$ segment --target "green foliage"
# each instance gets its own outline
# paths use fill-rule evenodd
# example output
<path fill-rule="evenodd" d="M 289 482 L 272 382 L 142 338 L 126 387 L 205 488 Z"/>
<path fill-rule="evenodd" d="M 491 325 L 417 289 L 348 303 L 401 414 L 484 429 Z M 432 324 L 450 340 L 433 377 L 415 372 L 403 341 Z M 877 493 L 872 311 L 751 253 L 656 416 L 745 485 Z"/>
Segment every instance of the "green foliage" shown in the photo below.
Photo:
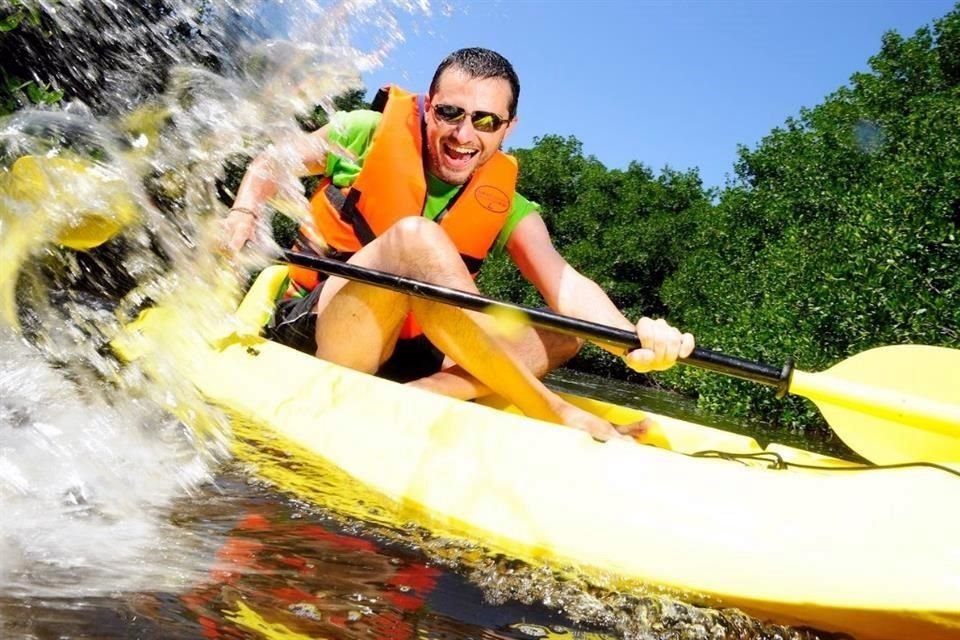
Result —
<path fill-rule="evenodd" d="M 9 114 L 20 108 L 30 105 L 36 106 L 41 105 L 54 105 L 60 102 L 64 95 L 63 91 L 52 87 L 48 84 L 30 80 L 23 80 L 17 76 L 8 75 L 0 69 L 2 84 L 0 84 L 0 116 Z"/>
<path fill-rule="evenodd" d="M 886 33 L 867 73 L 859 73 L 817 107 L 805 109 L 769 134 L 755 149 L 740 148 L 735 180 L 719 194 L 705 193 L 696 172 L 663 171 L 658 177 L 636 162 L 624 170 L 608 170 L 593 157 L 585 157 L 577 139 L 546 135 L 531 148 L 514 151 L 521 165 L 520 191 L 539 203 L 559 250 L 580 270 L 597 281 L 628 316 L 659 315 L 696 334 L 701 345 L 778 365 L 791 355 L 804 370 L 818 371 L 863 350 L 885 344 L 912 343 L 960 347 L 960 229 L 960 6 L 911 38 Z M 778 401 L 767 388 L 679 366 L 655 379 L 697 397 L 703 407 L 736 416 L 755 414 L 791 427 L 817 429 L 824 425 L 813 405 L 797 397 Z M 520 302 L 541 304 L 502 257 L 485 265 L 480 282 L 488 293 Z M 623 377 L 624 367 L 598 350 L 586 350 L 573 365 Z"/>
<path fill-rule="evenodd" d="M 40 25 L 40 15 L 38 10 L 34 7 L 27 6 L 20 0 L 10 0 L 7 6 L 0 8 L 0 33 L 4 33 L 12 31 L 22 24 L 27 24 L 35 27 Z"/>
<path fill-rule="evenodd" d="M 8 114 L 20 108 L 30 105 L 52 105 L 58 103 L 63 97 L 63 91 L 55 88 L 49 84 L 35 80 L 25 80 L 16 73 L 9 72 L 5 65 L 0 67 L 0 116 Z M 4 38 L 3 45 L 13 41 L 17 38 L 15 31 L 28 28 L 36 30 L 40 27 L 40 12 L 34 7 L 29 7 L 19 0 L 13 0 L 4 7 L 0 7 L 0 37 Z"/>
<path fill-rule="evenodd" d="M 870 60 L 871 72 L 854 75 L 850 84 L 772 132 L 754 150 L 740 149 L 736 182 L 725 189 L 708 223 L 697 228 L 695 247 L 665 282 L 661 294 L 684 326 L 696 332 L 702 343 L 733 353 L 777 363 L 790 353 L 805 370 L 820 370 L 864 349 L 885 344 L 910 342 L 960 347 L 960 244 L 957 239 L 960 212 L 960 14 L 957 10 L 907 40 L 892 32 L 884 36 L 880 52 Z M 811 406 L 798 400 L 775 404 L 768 393 L 746 384 L 686 371 L 679 378 L 681 386 L 697 393 L 705 406 L 741 413 L 760 412 L 792 425 L 819 425 Z"/>
<path fill-rule="evenodd" d="M 679 172 L 667 168 L 658 177 L 641 164 L 633 163 L 625 170 L 608 170 L 595 157 L 584 157 L 581 143 L 572 137 L 546 136 L 536 140 L 533 149 L 512 150 L 521 167 L 518 190 L 541 205 L 543 216 L 556 246 L 576 268 L 602 285 L 618 305 L 629 312 L 662 315 L 668 313 L 667 305 L 659 298 L 659 288 L 665 278 L 674 271 L 687 249 L 685 241 L 700 213 L 709 210 L 709 194 L 704 191 L 697 171 Z M 504 291 L 523 290 L 503 282 L 507 272 L 495 263 L 483 271 L 483 284 Z M 530 302 L 531 296 L 524 293 L 524 299 Z"/>
<path fill-rule="evenodd" d="M 159 93 L 167 83 L 167 74 L 174 64 L 199 64 L 216 71 L 224 70 L 244 26 L 241 13 L 224 11 L 220 20 L 211 19 L 215 4 L 205 0 L 195 2 L 190 12 L 182 11 L 174 0 L 131 0 L 109 4 L 109 11 L 100 0 L 29 2 L 22 0 L 8 0 L 0 4 L 0 109 L 5 113 L 28 106 L 53 104 L 62 99 L 82 101 L 97 114 L 118 114 L 133 108 L 144 96 Z"/>
<path fill-rule="evenodd" d="M 348 90 L 334 97 L 332 101 L 333 111 L 351 111 L 361 109 L 370 109 L 370 104 L 365 99 L 366 89 L 362 87 Z M 315 131 L 329 122 L 330 107 L 326 105 L 317 105 L 309 115 L 301 119 L 300 124 L 305 131 Z"/>

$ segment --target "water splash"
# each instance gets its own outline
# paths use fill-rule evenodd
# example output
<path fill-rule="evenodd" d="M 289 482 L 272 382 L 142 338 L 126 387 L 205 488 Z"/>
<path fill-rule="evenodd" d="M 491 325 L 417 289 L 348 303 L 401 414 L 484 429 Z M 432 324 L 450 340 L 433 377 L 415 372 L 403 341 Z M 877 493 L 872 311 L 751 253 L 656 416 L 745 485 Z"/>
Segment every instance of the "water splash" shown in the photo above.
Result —
<path fill-rule="evenodd" d="M 147 305 L 159 301 L 185 308 L 196 333 L 226 320 L 248 275 L 278 253 L 266 223 L 241 264 L 227 265 L 219 252 L 218 219 L 232 199 L 238 166 L 272 144 L 283 162 L 283 146 L 316 107 L 332 113 L 334 96 L 361 86 L 360 74 L 378 65 L 401 38 L 397 13 L 429 13 L 427 3 L 362 1 L 277 3 L 242 0 L 216 2 L 106 3 L 69 0 L 35 5 L 42 28 L 21 35 L 15 62 L 58 72 L 49 81 L 71 99 L 59 108 L 24 110 L 0 121 L 0 311 L 5 319 L 0 326 L 0 520 L 0 596 L 86 596 L 118 590 L 177 589 L 209 564 L 212 540 L 199 544 L 167 520 L 168 502 L 209 481 L 216 464 L 226 457 L 224 417 L 207 407 L 162 363 L 148 372 L 118 360 L 109 348 L 122 326 Z M 307 210 L 302 184 L 292 178 L 279 193 L 294 216 Z M 211 426 L 199 437 L 168 416 L 173 405 Z M 221 283 L 217 295 L 210 294 L 210 280 Z M 51 47 L 44 33 L 54 33 L 58 47 Z"/>
<path fill-rule="evenodd" d="M 0 336 L 0 348 L 7 357 L 0 364 L 0 490 L 4 523 L 0 546 L 0 591 L 5 595 L 85 595 L 142 584 L 170 584 L 173 577 L 158 564 L 142 560 L 159 552 L 169 560 L 179 556 L 185 573 L 202 570 L 204 564 L 190 561 L 189 544 L 160 516 L 172 498 L 210 479 L 206 462 L 182 435 L 179 423 L 135 402 L 109 405 L 95 400 L 86 386 L 82 392 L 21 339 L 4 331 Z M 129 571 L 133 565 L 144 571 Z"/>

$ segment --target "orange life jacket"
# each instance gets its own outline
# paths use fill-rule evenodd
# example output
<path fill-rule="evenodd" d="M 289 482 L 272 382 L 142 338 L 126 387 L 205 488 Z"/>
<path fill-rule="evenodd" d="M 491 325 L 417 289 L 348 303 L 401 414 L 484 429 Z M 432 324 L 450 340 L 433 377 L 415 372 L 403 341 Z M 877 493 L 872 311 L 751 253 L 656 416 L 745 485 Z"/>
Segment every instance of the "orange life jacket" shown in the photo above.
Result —
<path fill-rule="evenodd" d="M 421 215 L 426 202 L 427 191 L 423 152 L 423 117 L 419 96 L 395 87 L 380 91 L 374 102 L 374 108 L 384 104 L 383 113 L 360 172 L 352 186 L 339 189 L 327 177 L 321 182 L 310 201 L 315 229 L 333 251 L 332 257 L 346 259 L 404 217 Z M 478 168 L 437 219 L 457 248 L 469 271 L 475 275 L 496 241 L 511 211 L 516 187 L 517 164 L 514 158 L 499 151 Z M 316 272 L 291 266 L 291 277 L 302 287 L 312 289 L 319 282 Z M 419 333 L 411 318 L 400 336 L 411 337 Z M 313 231 L 302 227 L 301 234 L 308 242 Z"/>

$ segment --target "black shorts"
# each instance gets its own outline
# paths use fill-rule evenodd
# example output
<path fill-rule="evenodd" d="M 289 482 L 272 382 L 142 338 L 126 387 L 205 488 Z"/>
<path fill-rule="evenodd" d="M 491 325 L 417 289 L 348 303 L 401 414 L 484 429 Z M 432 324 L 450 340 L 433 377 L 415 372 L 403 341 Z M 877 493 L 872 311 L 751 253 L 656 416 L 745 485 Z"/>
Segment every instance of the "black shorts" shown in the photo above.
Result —
<path fill-rule="evenodd" d="M 316 306 L 322 287 L 322 283 L 304 297 L 280 301 L 277 305 L 272 319 L 265 329 L 266 336 L 272 340 L 311 355 L 315 355 L 317 348 L 315 331 L 317 319 Z M 394 352 L 387 361 L 383 363 L 377 372 L 378 376 L 399 382 L 406 382 L 427 376 L 440 371 L 445 355 L 422 334 L 414 338 L 398 340 Z"/>

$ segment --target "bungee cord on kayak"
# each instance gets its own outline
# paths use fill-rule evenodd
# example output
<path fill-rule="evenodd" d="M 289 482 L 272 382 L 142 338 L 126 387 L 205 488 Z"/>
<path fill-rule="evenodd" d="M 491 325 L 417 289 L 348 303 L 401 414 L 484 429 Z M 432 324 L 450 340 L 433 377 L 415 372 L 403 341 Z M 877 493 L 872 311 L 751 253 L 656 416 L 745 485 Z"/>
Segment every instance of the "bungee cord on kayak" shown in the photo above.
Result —
<path fill-rule="evenodd" d="M 692 457 L 705 458 L 717 458 L 732 461 L 758 461 L 769 462 L 769 469 L 786 470 L 792 467 L 812 470 L 845 472 L 852 471 L 874 471 L 925 467 L 934 469 L 960 477 L 960 470 L 940 464 L 925 462 L 918 462 L 891 464 L 875 464 L 869 463 L 854 466 L 818 465 L 785 460 L 779 453 L 769 451 L 750 453 L 742 453 L 714 450 L 705 450 L 686 454 Z"/>

